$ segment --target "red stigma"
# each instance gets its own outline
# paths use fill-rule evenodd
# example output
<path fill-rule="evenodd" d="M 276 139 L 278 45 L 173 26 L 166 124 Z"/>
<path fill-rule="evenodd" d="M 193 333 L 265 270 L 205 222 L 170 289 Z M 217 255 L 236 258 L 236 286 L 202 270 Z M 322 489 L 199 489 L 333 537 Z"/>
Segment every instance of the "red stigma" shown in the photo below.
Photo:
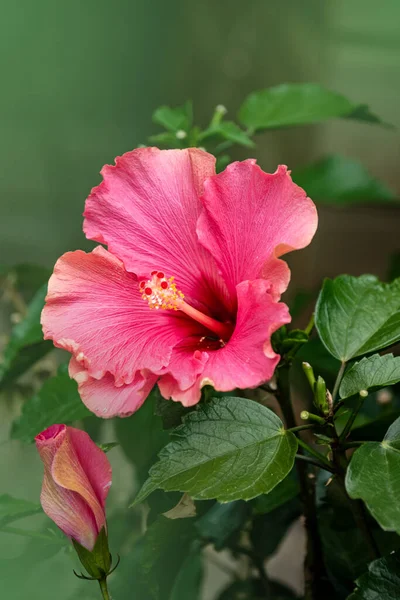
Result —
<path fill-rule="evenodd" d="M 140 283 L 140 288 L 142 288 L 142 290 L 145 286 L 145 282 L 143 281 L 141 282 Z"/>
<path fill-rule="evenodd" d="M 164 273 L 162 272 L 158 272 L 157 275 L 157 277 L 161 279 L 164 278 Z"/>
<path fill-rule="evenodd" d="M 168 283 L 166 281 L 162 281 L 164 282 L 161 282 L 161 288 L 166 289 L 168 288 Z"/>
<path fill-rule="evenodd" d="M 155 271 L 152 271 L 151 274 L 153 276 L 157 274 L 157 273 L 156 269 Z"/>
<path fill-rule="evenodd" d="M 146 295 L 150 295 L 149 296 L 153 294 L 151 293 L 153 293 L 151 288 L 150 287 L 146 287 L 144 291 Z"/>

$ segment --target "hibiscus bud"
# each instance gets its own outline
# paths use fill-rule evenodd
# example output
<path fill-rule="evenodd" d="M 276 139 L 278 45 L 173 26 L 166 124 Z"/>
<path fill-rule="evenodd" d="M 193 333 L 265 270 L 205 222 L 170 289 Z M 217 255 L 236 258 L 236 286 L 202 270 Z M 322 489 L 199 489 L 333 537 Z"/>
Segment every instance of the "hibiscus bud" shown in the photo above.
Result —
<path fill-rule="evenodd" d="M 105 454 L 91 439 L 87 433 L 63 424 L 57 424 L 50 427 L 35 437 L 36 445 L 44 465 L 44 476 L 41 495 L 41 503 L 44 511 L 68 537 L 90 552 L 93 551 L 97 538 L 102 530 L 106 533 L 105 503 L 111 482 L 111 466 Z"/>
<path fill-rule="evenodd" d="M 314 386 L 316 381 L 313 369 L 311 365 L 307 362 L 302 362 L 302 367 L 305 374 L 312 390 L 314 390 Z"/>

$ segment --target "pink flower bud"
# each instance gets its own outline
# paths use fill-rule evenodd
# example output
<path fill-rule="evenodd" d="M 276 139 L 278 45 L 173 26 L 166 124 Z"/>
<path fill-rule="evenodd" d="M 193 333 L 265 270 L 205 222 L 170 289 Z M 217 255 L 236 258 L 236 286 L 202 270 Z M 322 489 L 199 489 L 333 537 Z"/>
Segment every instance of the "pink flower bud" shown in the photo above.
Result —
<path fill-rule="evenodd" d="M 98 535 L 102 528 L 106 526 L 105 503 L 110 486 L 112 473 L 110 464 L 105 454 L 91 439 L 87 433 L 63 424 L 55 424 L 37 435 L 35 439 L 37 448 L 44 465 L 44 476 L 41 495 L 41 503 L 44 511 L 67 536 L 75 540 L 90 551 L 92 550 Z"/>

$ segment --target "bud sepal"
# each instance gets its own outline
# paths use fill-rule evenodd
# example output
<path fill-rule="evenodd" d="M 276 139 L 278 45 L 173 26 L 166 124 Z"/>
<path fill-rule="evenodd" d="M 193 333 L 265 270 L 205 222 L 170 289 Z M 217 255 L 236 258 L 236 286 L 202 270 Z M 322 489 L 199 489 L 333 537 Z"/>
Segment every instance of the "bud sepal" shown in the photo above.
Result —
<path fill-rule="evenodd" d="M 105 527 L 103 527 L 98 536 L 92 551 L 90 551 L 72 538 L 73 545 L 81 563 L 83 565 L 90 577 L 76 575 L 81 578 L 96 580 L 101 580 L 107 577 L 112 571 L 112 559 L 108 545 L 108 539 Z"/>

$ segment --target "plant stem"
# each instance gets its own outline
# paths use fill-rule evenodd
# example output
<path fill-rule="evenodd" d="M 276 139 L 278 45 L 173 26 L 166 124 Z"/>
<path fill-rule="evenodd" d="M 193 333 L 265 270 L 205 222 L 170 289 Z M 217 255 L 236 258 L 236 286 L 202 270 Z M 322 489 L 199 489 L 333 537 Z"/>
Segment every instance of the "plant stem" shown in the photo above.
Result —
<path fill-rule="evenodd" d="M 102 594 L 103 600 L 111 600 L 111 598 L 108 591 L 107 582 L 106 578 L 104 576 L 104 578 L 99 580 L 99 584 Z"/>
<path fill-rule="evenodd" d="M 364 537 L 367 546 L 372 560 L 379 558 L 380 554 L 379 550 L 370 530 L 368 525 L 364 506 L 362 502 L 358 500 L 353 500 L 348 496 L 345 484 L 345 479 L 348 462 L 346 455 L 346 447 L 343 443 L 347 436 L 362 405 L 365 396 L 360 393 L 359 401 L 346 424 L 340 436 L 337 434 L 336 427 L 332 419 L 332 423 L 335 433 L 335 442 L 331 446 L 333 461 L 337 474 L 337 478 L 350 505 L 356 525 Z M 346 362 L 342 361 L 341 366 L 337 375 L 332 394 L 332 401 L 335 402 L 343 375 L 346 367 Z"/>
<path fill-rule="evenodd" d="M 308 478 L 308 466 L 305 461 L 299 459 L 296 463 L 296 467 L 299 479 L 301 495 L 305 520 L 305 527 L 307 535 L 307 548 L 304 566 L 305 582 L 305 600 L 319 600 L 323 594 L 321 587 L 326 574 L 316 512 L 315 505 L 315 480 Z M 278 369 L 278 398 L 287 428 L 292 429 L 296 427 L 296 422 L 293 409 L 291 402 L 289 377 L 290 366 L 286 363 Z M 301 447 L 298 452 L 301 456 Z"/>
<path fill-rule="evenodd" d="M 271 588 L 267 573 L 265 567 L 263 559 L 254 554 L 252 561 L 257 569 L 264 589 L 265 595 L 266 600 L 273 600 L 271 593 Z"/>
<path fill-rule="evenodd" d="M 369 528 L 367 520 L 367 516 L 364 505 L 361 500 L 352 500 L 348 495 L 345 484 L 345 477 L 347 466 L 347 459 L 344 447 L 332 447 L 332 451 L 337 470 L 337 479 L 341 486 L 344 494 L 348 500 L 350 508 L 352 512 L 355 523 L 364 538 L 367 547 L 372 561 L 380 557 L 380 551 Z"/>
<path fill-rule="evenodd" d="M 380 557 L 379 549 L 371 532 L 368 525 L 366 512 L 363 503 L 359 500 L 352 500 L 348 495 L 345 484 L 345 478 L 348 465 L 348 460 L 346 454 L 346 448 L 341 439 L 343 432 L 341 436 L 337 435 L 336 427 L 333 422 L 335 435 L 335 442 L 331 444 L 332 455 L 337 475 L 337 479 L 348 501 L 357 527 L 363 536 L 372 561 Z M 344 429 L 345 435 L 348 433 L 365 397 L 360 396 L 360 402 L 352 414 Z"/>
<path fill-rule="evenodd" d="M 296 454 L 295 458 L 299 460 L 302 460 L 318 467 L 321 469 L 326 470 L 334 474 L 336 472 L 332 466 L 328 466 L 325 464 L 303 454 Z"/>

